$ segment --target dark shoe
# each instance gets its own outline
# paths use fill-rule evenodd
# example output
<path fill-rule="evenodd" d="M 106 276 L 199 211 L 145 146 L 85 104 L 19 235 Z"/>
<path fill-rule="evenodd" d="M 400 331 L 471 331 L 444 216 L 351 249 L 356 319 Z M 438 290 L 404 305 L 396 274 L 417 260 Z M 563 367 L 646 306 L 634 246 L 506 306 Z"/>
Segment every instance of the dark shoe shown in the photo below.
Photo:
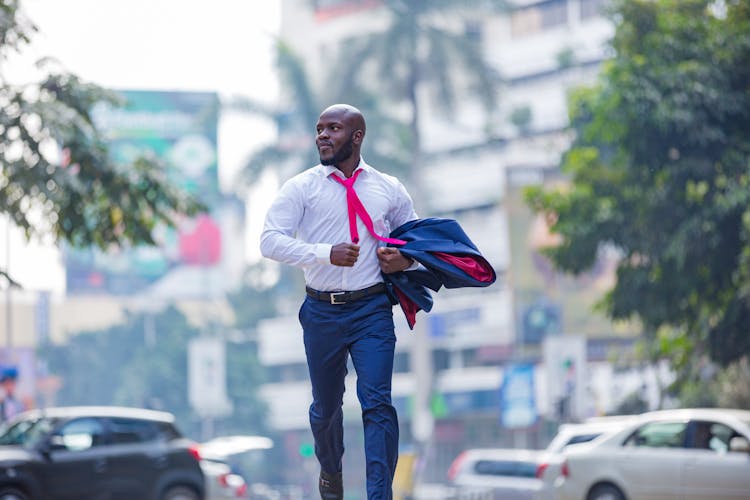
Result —
<path fill-rule="evenodd" d="M 319 490 L 322 500 L 343 500 L 343 486 L 342 473 L 331 474 L 321 471 L 319 481 Z"/>

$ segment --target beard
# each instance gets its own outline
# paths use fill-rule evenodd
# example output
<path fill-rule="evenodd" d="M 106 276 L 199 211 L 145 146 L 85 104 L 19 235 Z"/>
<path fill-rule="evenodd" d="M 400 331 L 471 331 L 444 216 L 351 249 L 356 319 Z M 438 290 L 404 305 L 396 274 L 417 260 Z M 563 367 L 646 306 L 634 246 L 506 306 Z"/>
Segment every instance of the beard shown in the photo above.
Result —
<path fill-rule="evenodd" d="M 334 153 L 331 157 L 327 158 L 320 157 L 320 161 L 322 165 L 329 166 L 335 166 L 340 163 L 348 159 L 352 156 L 353 152 L 353 132 L 348 141 L 342 145 L 340 149 L 334 152 Z"/>

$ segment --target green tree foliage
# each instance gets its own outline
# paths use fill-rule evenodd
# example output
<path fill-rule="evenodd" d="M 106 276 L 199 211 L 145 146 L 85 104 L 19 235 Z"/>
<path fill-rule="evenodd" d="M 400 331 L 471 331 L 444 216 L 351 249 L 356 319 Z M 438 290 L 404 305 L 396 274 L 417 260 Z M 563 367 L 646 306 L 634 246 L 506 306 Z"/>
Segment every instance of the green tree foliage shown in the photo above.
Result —
<path fill-rule="evenodd" d="M 46 75 L 41 81 L 24 84 L 10 84 L 3 73 L 9 53 L 21 51 L 37 30 L 36 26 L 22 14 L 19 0 L 0 0 L 0 168 L 0 213 L 5 214 L 29 236 L 49 235 L 77 246 L 97 245 L 102 248 L 123 244 L 153 244 L 153 229 L 162 224 L 173 225 L 179 213 L 193 214 L 204 208 L 198 202 L 180 192 L 168 182 L 164 169 L 152 159 L 141 158 L 129 165 L 116 165 L 108 154 L 105 142 L 98 132 L 90 113 L 95 104 L 102 102 L 121 103 L 116 94 L 81 80 L 75 75 L 54 69 L 50 62 L 40 64 Z"/>
<path fill-rule="evenodd" d="M 614 58 L 607 64 L 597 87 L 577 91 L 570 100 L 571 120 L 577 135 L 564 159 L 563 170 L 571 178 L 571 184 L 560 190 L 530 189 L 527 198 L 535 210 L 547 214 L 553 231 L 561 236 L 561 244 L 547 251 L 557 268 L 577 274 L 591 267 L 602 248 L 616 248 L 621 254 L 616 285 L 601 302 L 611 319 L 639 319 L 659 350 L 678 360 L 677 368 L 688 368 L 692 360 L 704 353 L 723 366 L 750 352 L 750 134 L 750 3 L 738 0 L 640 0 L 616 2 L 614 12 L 616 31 L 613 41 Z"/>

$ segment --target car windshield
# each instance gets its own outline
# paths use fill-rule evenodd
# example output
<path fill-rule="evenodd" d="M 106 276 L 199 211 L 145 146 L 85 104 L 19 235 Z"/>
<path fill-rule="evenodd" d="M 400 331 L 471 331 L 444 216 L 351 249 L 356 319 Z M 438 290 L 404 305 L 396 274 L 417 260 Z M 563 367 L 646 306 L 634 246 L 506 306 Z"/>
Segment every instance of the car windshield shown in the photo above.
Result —
<path fill-rule="evenodd" d="M 37 418 L 22 420 L 16 422 L 4 429 L 0 435 L 0 445 L 19 445 L 27 447 L 32 447 L 38 443 L 46 434 L 52 430 L 54 423 L 52 419 L 42 417 Z"/>

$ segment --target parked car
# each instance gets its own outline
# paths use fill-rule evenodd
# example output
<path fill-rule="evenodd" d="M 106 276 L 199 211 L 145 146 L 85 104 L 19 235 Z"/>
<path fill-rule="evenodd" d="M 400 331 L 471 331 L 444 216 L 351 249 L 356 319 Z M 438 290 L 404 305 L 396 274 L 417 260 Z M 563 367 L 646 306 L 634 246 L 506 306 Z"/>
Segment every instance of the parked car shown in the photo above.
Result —
<path fill-rule="evenodd" d="M 634 417 L 600 417 L 581 423 L 563 424 L 545 450 L 505 449 L 474 449 L 465 451 L 458 456 L 449 470 L 448 478 L 451 485 L 466 491 L 470 488 L 487 490 L 503 498 L 546 500 L 554 498 L 555 480 L 560 473 L 563 460 L 562 452 L 570 446 L 588 442 L 623 428 Z"/>
<path fill-rule="evenodd" d="M 0 497 L 4 500 L 28 500 L 33 499 L 58 500 L 89 499 L 199 500 L 204 498 L 204 478 L 200 468 L 197 446 L 180 434 L 170 413 L 133 408 L 109 407 L 61 407 L 28 411 L 19 415 L 0 431 Z"/>
<path fill-rule="evenodd" d="M 637 416 L 609 416 L 605 417 L 596 417 L 588 419 L 580 423 L 565 423 L 560 425 L 556 434 L 545 449 L 550 453 L 560 453 L 566 448 L 571 445 L 589 442 L 604 434 L 608 434 L 615 431 L 622 429 L 628 422 L 632 422 Z"/>
<path fill-rule="evenodd" d="M 509 449 L 471 449 L 462 452 L 453 462 L 448 471 L 448 479 L 451 486 L 457 487 L 459 491 L 464 490 L 471 490 L 475 495 L 484 491 L 491 492 L 495 497 L 511 500 L 535 500 L 540 498 L 543 484 L 538 473 L 538 469 L 544 455 L 543 450 Z"/>
<path fill-rule="evenodd" d="M 587 444 L 578 445 L 565 450 L 561 476 L 555 481 L 555 491 L 562 500 L 650 500 L 747 499 L 750 494 L 750 411 L 718 409 L 680 409 L 645 413 L 626 425 L 622 430 Z"/>
<path fill-rule="evenodd" d="M 206 487 L 206 500 L 244 499 L 249 497 L 248 490 L 248 486 L 243 476 L 232 470 L 229 464 L 221 460 L 210 459 L 203 457 L 200 462 L 201 468 L 204 474 Z"/>
<path fill-rule="evenodd" d="M 206 478 L 207 500 L 216 500 L 246 498 L 263 499 L 268 498 L 262 484 L 249 485 L 240 471 L 232 467 L 232 463 L 238 458 L 257 451 L 267 450 L 273 447 L 273 441 L 269 438 L 263 436 L 243 435 L 230 435 L 217 437 L 198 445 L 201 457 L 201 467 Z"/>
<path fill-rule="evenodd" d="M 544 499 L 551 499 L 555 498 L 554 490 L 556 481 L 561 473 L 564 457 L 563 452 L 570 447 L 590 442 L 619 431 L 636 418 L 635 416 L 611 416 L 592 418 L 580 423 L 566 423 L 559 426 L 557 433 L 546 448 L 537 472 L 543 484 L 539 498 Z"/>

